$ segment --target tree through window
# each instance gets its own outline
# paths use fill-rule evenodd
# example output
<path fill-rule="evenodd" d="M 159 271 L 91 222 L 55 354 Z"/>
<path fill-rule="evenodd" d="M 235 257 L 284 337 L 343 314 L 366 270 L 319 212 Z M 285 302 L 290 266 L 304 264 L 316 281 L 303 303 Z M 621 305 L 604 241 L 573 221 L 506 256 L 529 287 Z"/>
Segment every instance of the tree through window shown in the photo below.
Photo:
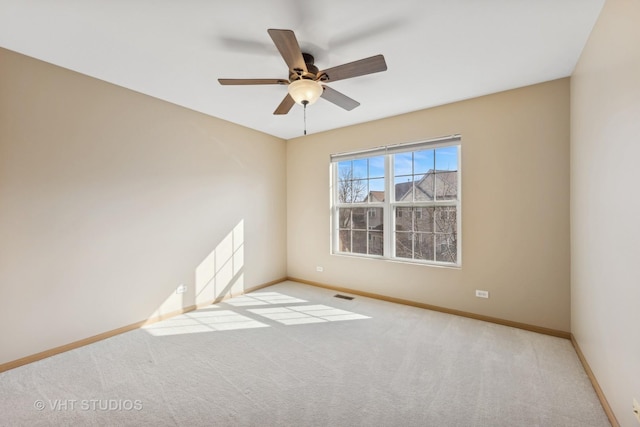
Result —
<path fill-rule="evenodd" d="M 383 231 L 384 227 L 383 214 L 384 182 L 384 157 L 373 157 L 364 159 L 343 161 L 337 164 L 338 182 L 336 197 L 337 201 L 338 232 L 338 252 L 377 255 L 383 255 L 384 241 Z"/>

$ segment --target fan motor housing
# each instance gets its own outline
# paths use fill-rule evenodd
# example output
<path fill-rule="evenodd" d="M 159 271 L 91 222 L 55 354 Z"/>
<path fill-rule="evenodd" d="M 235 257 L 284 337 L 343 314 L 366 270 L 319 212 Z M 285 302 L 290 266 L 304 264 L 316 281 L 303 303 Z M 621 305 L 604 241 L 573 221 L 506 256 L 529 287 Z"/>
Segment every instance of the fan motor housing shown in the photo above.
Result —
<path fill-rule="evenodd" d="M 303 70 L 299 69 L 293 69 L 290 76 L 290 80 L 292 81 L 300 79 L 307 79 L 316 80 L 319 70 L 314 64 L 315 60 L 311 54 L 305 53 L 303 51 L 302 55 L 307 69 L 307 73 Z"/>

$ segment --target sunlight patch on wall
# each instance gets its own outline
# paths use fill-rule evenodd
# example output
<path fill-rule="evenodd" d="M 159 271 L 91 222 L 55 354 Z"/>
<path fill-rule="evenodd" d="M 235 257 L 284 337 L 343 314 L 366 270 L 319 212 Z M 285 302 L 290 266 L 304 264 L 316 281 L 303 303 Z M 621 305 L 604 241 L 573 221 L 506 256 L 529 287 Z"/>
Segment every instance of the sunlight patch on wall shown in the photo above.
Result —
<path fill-rule="evenodd" d="M 228 233 L 197 267 L 195 271 L 195 293 L 196 304 L 212 301 L 225 296 L 237 295 L 244 292 L 244 220 L 240 220 L 238 224 Z"/>

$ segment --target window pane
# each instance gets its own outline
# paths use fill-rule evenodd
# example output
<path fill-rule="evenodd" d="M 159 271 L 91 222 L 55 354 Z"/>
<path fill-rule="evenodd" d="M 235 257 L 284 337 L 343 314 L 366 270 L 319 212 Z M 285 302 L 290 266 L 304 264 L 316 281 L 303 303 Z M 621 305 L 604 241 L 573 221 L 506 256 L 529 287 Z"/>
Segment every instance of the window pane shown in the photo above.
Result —
<path fill-rule="evenodd" d="M 368 197 L 368 202 L 373 203 L 380 203 L 385 201 L 384 198 L 384 191 L 370 191 Z"/>
<path fill-rule="evenodd" d="M 364 179 L 357 179 L 352 182 L 352 192 L 353 196 L 352 201 L 354 203 L 366 203 L 368 198 L 368 180 Z"/>
<path fill-rule="evenodd" d="M 435 231 L 438 233 L 455 233 L 457 229 L 456 206 L 446 206 L 444 207 L 436 207 L 434 212 L 435 218 Z"/>
<path fill-rule="evenodd" d="M 378 178 L 374 179 L 370 179 L 369 182 L 369 190 L 372 191 L 379 191 L 384 192 L 384 178 Z"/>
<path fill-rule="evenodd" d="M 435 150 L 435 169 L 439 171 L 456 171 L 458 168 L 458 150 L 456 146 L 451 146 L 440 148 Z"/>
<path fill-rule="evenodd" d="M 414 174 L 424 174 L 434 169 L 434 150 L 426 150 L 414 152 Z"/>
<path fill-rule="evenodd" d="M 412 232 L 396 232 L 395 235 L 396 239 L 395 244 L 396 257 L 405 258 L 411 259 L 413 250 L 412 247 Z"/>
<path fill-rule="evenodd" d="M 338 172 L 339 176 L 345 175 L 347 174 L 351 174 L 352 166 L 352 162 L 350 161 L 345 161 L 343 162 L 339 162 L 338 165 Z"/>
<path fill-rule="evenodd" d="M 373 179 L 369 180 L 369 185 L 368 200 L 370 202 L 384 202 L 384 178 L 380 179 Z"/>
<path fill-rule="evenodd" d="M 458 176 L 457 171 L 448 171 L 446 172 L 437 172 L 436 179 L 436 198 L 439 200 L 455 200 L 457 196 Z"/>
<path fill-rule="evenodd" d="M 352 213 L 353 229 L 366 230 L 367 228 L 367 208 L 356 208 L 352 209 Z"/>
<path fill-rule="evenodd" d="M 338 163 L 338 181 L 337 198 L 340 203 L 354 203 L 366 201 L 367 189 L 366 171 L 367 171 L 365 158 L 363 168 L 362 160 L 342 162 Z M 358 167 L 356 168 L 356 162 Z"/>
<path fill-rule="evenodd" d="M 351 209 L 347 208 L 340 208 L 338 213 L 339 221 L 339 229 L 350 229 L 351 227 Z"/>
<path fill-rule="evenodd" d="M 338 201 L 341 203 L 359 203 L 366 202 L 367 198 L 367 180 L 355 180 L 339 179 L 338 186 Z"/>
<path fill-rule="evenodd" d="M 408 207 L 396 207 L 396 212 L 395 231 L 413 231 L 412 209 L 414 208 Z"/>
<path fill-rule="evenodd" d="M 457 242 L 455 234 L 437 234 L 436 237 L 436 261 L 455 263 L 457 259 Z"/>
<path fill-rule="evenodd" d="M 370 230 L 382 231 L 384 227 L 383 208 L 368 208 L 368 224 L 367 229 Z"/>
<path fill-rule="evenodd" d="M 433 261 L 434 257 L 433 249 L 434 235 L 433 233 L 416 233 L 415 254 L 414 259 L 429 260 Z"/>
<path fill-rule="evenodd" d="M 380 156 L 376 157 L 369 158 L 369 169 L 368 178 L 384 178 L 384 156 Z"/>
<path fill-rule="evenodd" d="M 339 251 L 342 252 L 351 252 L 351 232 L 347 230 L 340 230 L 339 235 Z"/>
<path fill-rule="evenodd" d="M 435 150 L 435 156 L 437 175 L 436 180 L 436 198 L 443 200 L 451 200 L 457 198 L 458 175 L 457 171 L 458 167 L 458 149 L 455 147 L 446 147 Z"/>
<path fill-rule="evenodd" d="M 412 176 L 407 177 L 405 176 L 403 177 L 395 177 L 394 183 L 395 187 L 395 201 L 413 201 L 412 190 Z"/>
<path fill-rule="evenodd" d="M 394 161 L 394 176 L 409 175 L 413 174 L 413 158 L 412 153 L 402 153 L 393 155 Z"/>
<path fill-rule="evenodd" d="M 432 201 L 434 193 L 434 176 L 433 171 L 429 173 L 421 176 L 416 176 L 415 189 L 415 201 Z"/>
<path fill-rule="evenodd" d="M 379 231 L 374 231 L 369 233 L 369 253 L 375 255 L 383 255 L 383 233 Z"/>
<path fill-rule="evenodd" d="M 352 160 L 353 176 L 355 178 L 367 178 L 368 176 L 368 163 L 367 159 L 355 159 L 357 160 Z"/>
<path fill-rule="evenodd" d="M 432 207 L 424 207 L 420 208 L 415 208 L 415 217 L 414 230 L 421 232 L 433 232 L 434 226 L 433 222 L 434 208 Z"/>
<path fill-rule="evenodd" d="M 336 190 L 336 198 L 339 203 L 346 203 L 350 196 L 349 183 L 342 177 L 349 173 L 341 171 L 338 180 L 338 186 Z"/>
<path fill-rule="evenodd" d="M 350 173 L 348 169 L 343 169 L 348 172 L 341 172 L 338 182 L 337 195 L 338 202 L 343 203 L 349 203 L 353 202 L 353 180 L 349 179 Z"/>
<path fill-rule="evenodd" d="M 367 231 L 353 231 L 352 236 L 353 237 L 352 244 L 352 253 L 356 253 L 367 254 Z"/>

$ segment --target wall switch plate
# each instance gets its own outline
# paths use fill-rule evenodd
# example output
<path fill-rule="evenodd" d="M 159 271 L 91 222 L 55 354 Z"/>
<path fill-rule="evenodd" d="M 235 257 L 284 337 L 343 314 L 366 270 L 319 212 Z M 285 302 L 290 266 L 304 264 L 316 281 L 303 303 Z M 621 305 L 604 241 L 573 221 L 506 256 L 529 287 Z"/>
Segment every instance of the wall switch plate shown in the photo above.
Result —
<path fill-rule="evenodd" d="M 186 292 L 187 290 L 187 286 L 185 284 L 181 284 L 177 287 L 176 292 L 176 294 L 181 294 Z"/>
<path fill-rule="evenodd" d="M 321 266 L 317 266 L 316 269 L 317 272 L 323 272 L 323 267 Z"/>
<path fill-rule="evenodd" d="M 476 297 L 483 298 L 489 298 L 489 292 L 484 290 L 476 290 L 475 295 Z"/>
<path fill-rule="evenodd" d="M 633 402 L 633 411 L 635 416 L 639 423 L 640 421 L 640 405 L 636 399 L 634 397 Z"/>

